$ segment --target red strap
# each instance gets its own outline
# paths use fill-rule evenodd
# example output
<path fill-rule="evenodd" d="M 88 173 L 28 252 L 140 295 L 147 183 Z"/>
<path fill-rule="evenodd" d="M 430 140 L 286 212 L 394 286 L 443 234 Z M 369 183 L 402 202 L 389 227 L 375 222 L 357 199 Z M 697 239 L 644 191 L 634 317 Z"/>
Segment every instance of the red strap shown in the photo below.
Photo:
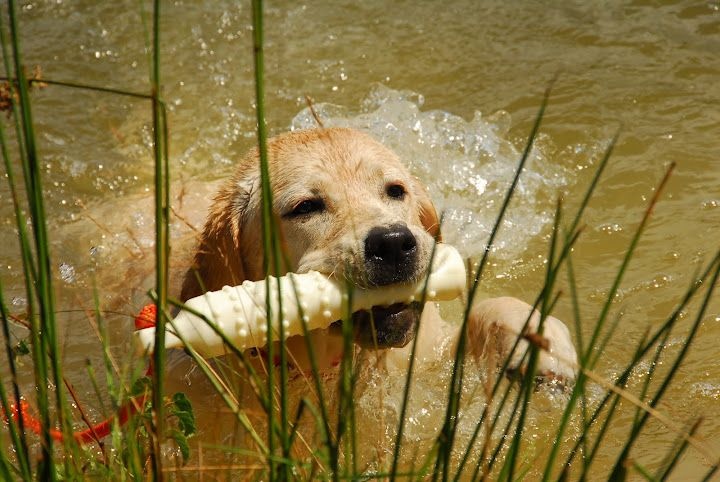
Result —
<path fill-rule="evenodd" d="M 107 437 L 111 433 L 112 427 L 115 417 L 111 416 L 105 420 L 83 431 L 79 431 L 73 432 L 73 438 L 80 444 L 84 444 Z M 29 405 L 25 400 L 22 400 L 19 407 L 11 405 L 11 417 L 16 422 L 18 421 L 21 413 L 25 427 L 38 435 L 42 435 L 42 426 L 40 421 L 30 412 Z M 122 426 L 135 414 L 143 407 L 148 395 L 141 395 L 131 399 L 118 410 L 118 423 Z M 62 431 L 55 429 L 50 429 L 50 435 L 55 441 L 62 442 L 64 438 Z"/>
<path fill-rule="evenodd" d="M 86 430 L 74 432 L 72 437 L 80 444 L 84 444 L 109 436 L 116 416 L 112 416 Z M 30 411 L 28 403 L 23 399 L 18 406 L 11 405 L 11 414 L 9 418 L 17 422 L 22 414 L 23 423 L 26 428 L 38 435 L 42 435 L 42 424 Z M 122 426 L 143 407 L 149 395 L 141 395 L 132 398 L 119 408 L 117 415 L 117 422 Z M 135 329 L 138 330 L 155 326 L 157 310 L 155 303 L 144 306 L 135 320 Z M 62 431 L 55 429 L 50 429 L 50 437 L 61 443 L 64 439 Z M 145 373 L 149 376 L 152 372 L 151 364 Z"/>
<path fill-rule="evenodd" d="M 140 312 L 135 319 L 135 330 L 139 330 L 156 326 L 157 310 L 157 306 L 154 304 L 148 304 L 142 308 Z"/>

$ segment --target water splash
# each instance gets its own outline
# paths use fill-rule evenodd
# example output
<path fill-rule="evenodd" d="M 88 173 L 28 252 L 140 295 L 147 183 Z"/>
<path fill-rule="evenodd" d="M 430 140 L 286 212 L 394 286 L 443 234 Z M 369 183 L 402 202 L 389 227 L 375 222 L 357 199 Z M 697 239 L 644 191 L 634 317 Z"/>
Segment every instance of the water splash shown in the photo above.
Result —
<path fill-rule="evenodd" d="M 424 97 L 416 92 L 393 90 L 378 83 L 362 102 L 358 111 L 327 103 L 317 104 L 315 110 L 326 127 L 350 127 L 368 132 L 397 153 L 406 163 L 412 172 L 427 185 L 438 210 L 445 213 L 443 235 L 446 241 L 457 246 L 465 256 L 476 256 L 483 250 L 521 155 L 520 150 L 511 142 L 509 134 L 511 119 L 508 113 L 500 111 L 487 118 L 477 111 L 471 120 L 440 110 L 423 111 Z M 574 181 L 573 171 L 550 161 L 541 148 L 533 148 L 516 192 L 516 199 L 507 215 L 501 235 L 493 247 L 497 259 L 515 260 L 541 231 L 552 222 L 552 202 L 558 190 Z M 295 116 L 291 125 L 292 130 L 312 128 L 318 125 L 307 107 Z"/>
<path fill-rule="evenodd" d="M 76 281 L 76 274 L 74 266 L 64 262 L 60 264 L 59 269 L 60 278 L 66 283 L 71 284 Z"/>

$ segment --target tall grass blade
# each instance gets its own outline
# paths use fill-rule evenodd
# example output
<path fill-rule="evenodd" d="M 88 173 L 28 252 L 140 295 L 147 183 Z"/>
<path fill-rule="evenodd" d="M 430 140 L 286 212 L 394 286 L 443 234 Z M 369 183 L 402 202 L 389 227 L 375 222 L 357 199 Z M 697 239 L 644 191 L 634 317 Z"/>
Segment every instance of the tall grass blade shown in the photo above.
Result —
<path fill-rule="evenodd" d="M 592 358 L 593 352 L 598 343 L 598 339 L 604 326 L 612 304 L 636 247 L 662 191 L 667 182 L 675 164 L 671 164 L 659 184 L 644 214 L 642 219 L 631 240 L 603 306 L 585 352 L 581 352 L 580 357 L 581 370 L 563 414 L 556 438 L 556 442 L 560 440 L 577 401 L 585 391 L 586 377 L 584 373 L 584 369 L 592 369 L 598 357 Z M 545 469 L 543 479 L 548 481 L 552 468 L 552 464 L 556 457 L 559 443 L 555 443 Z M 614 330 L 610 329 L 605 339 L 608 340 Z M 617 133 L 611 144 L 611 148 L 615 145 L 617 138 Z M 609 149 L 604 161 L 606 163 L 612 149 Z"/>
<path fill-rule="evenodd" d="M 148 100 L 152 100 L 154 96 L 144 93 L 108 87 L 98 86 L 76 82 L 47 79 L 43 77 L 42 79 L 28 78 L 25 79 L 28 85 L 40 84 L 45 85 L 51 85 L 75 89 L 84 90 L 102 93 L 107 93 L 131 97 Z M 19 80 L 14 77 L 9 76 L 5 77 L 0 77 L 0 81 L 6 81 L 11 83 L 15 83 Z"/>
<path fill-rule="evenodd" d="M 707 482 L 711 480 L 714 476 L 720 467 L 720 463 L 716 462 L 715 462 L 708 472 L 705 475 L 702 480 L 702 482 Z"/>
<path fill-rule="evenodd" d="M 617 412 L 618 406 L 622 398 L 618 393 L 610 392 L 612 395 L 612 403 L 607 411 L 608 413 L 604 421 L 596 434 L 595 441 L 591 449 L 585 452 L 585 456 L 583 460 L 583 474 L 588 473 L 591 465 L 601 446 L 605 436 L 610 428 L 612 419 Z M 643 347 L 647 339 L 647 334 L 640 342 L 632 359 L 628 366 L 637 366 L 644 354 Z M 619 388 L 624 389 L 626 385 L 615 385 Z M 584 426 L 589 432 L 590 424 Z"/>
<path fill-rule="evenodd" d="M 669 451 L 668 458 L 661 466 L 661 468 L 654 477 L 654 480 L 663 481 L 667 480 L 670 475 L 683 454 L 689 445 L 689 439 L 695 435 L 701 424 L 703 419 L 699 418 L 693 423 L 685 437 L 681 436 L 678 444 Z"/>
<path fill-rule="evenodd" d="M 663 396 L 673 378 L 686 356 L 693 342 L 715 289 L 720 272 L 720 265 L 715 269 L 706 293 L 694 322 L 684 342 L 668 373 L 657 390 L 649 405 L 653 408 L 657 405 Z M 616 461 L 611 474 L 611 477 L 622 474 L 624 469 L 625 462 L 629 455 L 630 451 L 635 443 L 651 413 L 646 411 L 636 424 L 633 425 L 630 435 Z"/>
<path fill-rule="evenodd" d="M 505 463 L 509 465 L 508 474 L 508 480 L 514 480 L 515 472 L 518 461 L 529 403 L 535 388 L 535 376 L 540 348 L 534 344 L 530 344 L 529 359 L 521 388 L 523 401 L 515 433 L 509 451 L 509 456 Z M 543 294 L 541 301 L 540 319 L 537 333 L 542 336 L 544 322 L 550 313 L 551 297 L 556 276 L 556 272 L 553 268 L 556 248 L 559 234 L 562 210 L 562 204 L 560 198 L 557 203 L 548 257 L 548 266 Z"/>
<path fill-rule="evenodd" d="M 334 473 L 337 473 L 338 465 L 339 462 L 336 457 L 337 453 L 333 448 L 332 431 L 330 427 L 330 420 L 322 386 L 322 382 L 310 334 L 302 305 L 298 303 L 298 312 L 300 317 L 306 352 L 307 352 L 311 370 L 311 375 L 320 410 L 318 414 L 322 423 L 321 428 L 321 435 L 328 454 L 330 465 Z M 290 275 L 291 283 L 296 301 L 300 299 L 294 277 Z M 312 408 L 312 404 L 308 404 L 308 408 Z M 287 261 L 285 265 L 290 265 Z"/>
<path fill-rule="evenodd" d="M 475 295 L 479 286 L 485 266 L 489 257 L 492 247 L 518 183 L 520 176 L 529 157 L 547 105 L 554 80 L 546 90 L 539 111 L 512 181 L 504 199 L 475 274 L 468 295 L 468 301 L 464 312 L 462 324 L 454 361 L 454 365 L 449 387 L 448 402 L 443 426 L 437 439 L 439 450 L 433 475 L 433 482 L 441 476 L 443 481 L 447 480 L 449 476 L 450 464 L 456 431 L 463 381 L 463 373 L 467 339 L 465 335 Z"/>
<path fill-rule="evenodd" d="M 418 335 L 413 340 L 407 371 L 403 396 L 398 424 L 393 451 L 393 457 L 389 480 L 394 481 L 397 473 L 399 459 L 405 424 L 405 419 L 409 398 L 410 391 L 416 356 Z M 424 308 L 427 298 L 427 290 L 430 277 L 430 267 L 426 276 L 419 305 Z M 437 235 L 431 251 L 428 266 L 432 267 L 435 259 L 436 249 L 438 240 Z M 422 318 L 421 312 L 416 333 L 420 333 Z M 441 215 L 439 222 L 438 236 L 443 223 L 443 216 Z"/>
<path fill-rule="evenodd" d="M 166 119 L 161 99 L 160 60 L 160 0 L 154 0 L 152 16 L 152 41 L 151 74 L 150 78 L 152 101 L 153 141 L 155 169 L 154 174 L 155 200 L 155 265 L 157 299 L 156 303 L 157 311 L 155 337 L 155 346 L 164 348 L 167 317 L 168 296 L 169 232 L 169 177 L 167 152 Z M 151 458 L 154 480 L 163 480 L 162 443 L 165 436 L 164 405 L 164 381 L 166 361 L 165 350 L 159 349 L 153 352 L 153 387 L 152 400 L 153 428 Z"/>
<path fill-rule="evenodd" d="M 638 352 L 638 360 L 642 358 L 664 335 L 680 318 L 681 313 L 684 311 L 702 285 L 703 286 L 715 267 L 720 261 L 720 252 L 708 265 L 702 274 L 696 279 L 692 283 L 686 292 L 683 298 L 665 323 L 656 330 Z M 589 432 L 589 428 L 599 417 L 602 411 L 606 405 L 615 394 L 610 391 L 600 402 L 595 409 L 592 415 L 587 421 L 584 428 L 565 462 L 564 467 L 569 467 L 577 454 L 580 446 L 586 439 Z M 615 387 L 621 387 L 625 385 L 636 365 L 631 363 L 623 371 L 618 377 L 615 383 Z M 591 459 L 586 461 L 585 465 L 588 467 Z"/>
<path fill-rule="evenodd" d="M 40 163 L 35 142 L 35 135 L 27 82 L 24 74 L 21 57 L 18 24 L 14 0 L 10 0 L 7 5 L 10 31 L 10 40 L 19 106 L 13 103 L 14 111 L 19 133 L 18 137 L 22 161 L 34 241 L 36 262 L 34 267 L 25 267 L 26 274 L 36 268 L 34 286 L 28 292 L 28 301 L 34 296 L 37 303 L 37 312 L 32 308 L 29 313 L 33 346 L 33 359 L 36 379 L 38 407 L 41 417 L 42 439 L 41 460 L 38 465 L 40 475 L 48 480 L 55 480 L 56 474 L 52 466 L 53 442 L 50 433 L 51 426 L 49 408 L 51 400 L 47 384 L 50 380 L 56 388 L 55 399 L 56 414 L 62 431 L 68 441 L 65 448 L 77 455 L 77 447 L 70 436 L 71 430 L 66 416 L 68 409 L 62 386 L 63 377 L 60 352 L 57 337 L 55 311 L 55 296 L 53 288 L 48 236 L 40 170 Z M 72 463 L 80 457 L 64 457 L 65 472 L 68 476 L 73 473 Z M 48 363 L 52 377 L 48 376 Z M 8 51 L 3 45 L 4 55 Z M 6 43 L 3 34 L 1 42 Z"/>
<path fill-rule="evenodd" d="M 5 304 L 2 283 L 0 280 L 0 313 L 6 352 L 13 390 L 13 402 L 15 407 L 19 407 L 21 402 L 20 393 L 17 376 L 17 369 L 15 361 L 15 356 L 13 352 L 10 332 L 9 327 L 10 322 L 9 313 Z M 22 411 L 18 411 L 17 426 L 13 423 L 8 423 L 10 438 L 16 454 L 17 460 L 19 464 L 19 471 L 23 478 L 27 480 L 31 479 L 31 471 L 29 453 L 27 441 L 25 436 L 23 415 Z M 1 407 L 0 418 L 5 414 L 11 414 L 12 412 L 3 381 L 0 384 L 0 409 Z M 3 450 L 0 454 L 0 461 L 7 463 L 5 456 L 8 452 Z"/>
<path fill-rule="evenodd" d="M 185 349 L 189 355 L 196 363 L 198 367 L 221 397 L 231 412 L 235 414 L 238 420 L 251 436 L 263 455 L 270 458 L 269 447 L 266 447 L 264 443 L 250 423 L 246 415 L 241 409 L 237 400 L 225 383 L 221 379 L 206 360 L 196 351 L 192 347 L 192 343 L 185 339 L 179 330 L 175 330 L 174 333 L 183 343 Z M 183 306 L 183 309 L 199 317 L 207 324 L 215 329 L 216 334 L 222 337 L 226 345 L 232 349 L 235 354 L 242 353 L 227 338 L 226 334 L 218 329 L 216 325 L 200 313 Z M 170 324 L 172 325 L 172 320 L 166 312 Z M 267 410 L 271 410 L 270 406 Z M 272 431 L 271 427 L 268 431 Z"/>
<path fill-rule="evenodd" d="M 585 346 L 582 331 L 582 318 L 573 262 L 570 254 L 567 260 L 567 272 L 568 282 L 571 298 L 575 331 L 577 343 L 577 350 L 582 354 L 585 350 Z M 579 390 L 579 397 L 581 406 L 582 424 L 583 427 L 587 426 L 588 416 L 588 401 L 584 384 Z M 543 477 L 545 479 L 549 477 L 555 460 L 557 456 L 557 450 L 554 446 L 560 443 L 560 438 L 556 436 L 555 443 L 548 458 Z M 564 412 L 557 434 L 562 435 L 569 421 L 570 413 Z M 587 443 L 583 439 L 582 448 L 583 453 L 587 453 Z"/>
<path fill-rule="evenodd" d="M 17 193 L 13 171 L 4 135 L 4 126 L 0 122 L 0 145 L 13 201 L 16 221 L 18 228 L 23 264 L 25 271 L 26 292 L 31 293 L 30 281 L 34 278 L 29 242 L 27 236 L 25 220 L 21 210 Z M 21 396 L 17 378 L 17 369 L 12 348 L 9 313 L 4 303 L 2 282 L 0 279 L 0 309 L 2 313 L 2 324 L 6 350 L 7 362 L 10 373 L 13 390 L 13 396 L 15 407 L 20 406 Z M 23 413 L 18 412 L 18 424 L 19 434 L 16 434 L 14 424 L 11 424 L 11 433 L 23 476 L 30 477 L 30 467 L 28 445 L 25 435 Z M 9 413 L 9 405 L 4 400 L 3 409 L 5 413 Z"/>
<path fill-rule="evenodd" d="M 489 395 L 489 400 L 494 400 L 498 390 L 507 373 L 510 363 L 519 347 L 523 337 L 517 337 L 508 354 L 497 372 L 497 376 Z M 484 421 L 491 408 L 492 404 L 488 403 L 483 410 L 468 444 L 464 455 L 460 463 L 455 479 L 459 479 Z M 573 236 L 566 239 L 561 250 L 557 260 L 551 268 L 554 272 L 558 270 L 570 253 L 571 249 L 579 238 L 580 232 L 578 229 Z M 526 319 L 519 333 L 524 333 L 528 328 L 531 318 L 533 312 L 538 309 L 546 293 L 550 292 L 544 284 L 539 295 L 533 303 L 531 312 Z M 500 403 L 495 409 L 495 416 L 488 434 L 492 432 L 497 424 L 503 409 L 508 399 L 507 395 L 511 387 L 508 387 L 505 394 L 502 398 Z M 526 350 L 519 362 L 518 366 L 524 366 L 530 352 Z M 498 456 L 501 446 L 500 444 L 492 457 L 492 462 Z M 557 295 L 555 299 L 551 304 L 551 307 L 548 311 L 549 314 L 557 300 Z M 510 427 L 506 424 L 506 430 Z M 480 472 L 476 469 L 476 474 Z M 483 473 L 484 477 L 488 473 Z"/>
<path fill-rule="evenodd" d="M 257 132 L 257 136 L 261 178 L 262 233 L 265 273 L 280 276 L 280 264 L 279 244 L 274 217 L 267 149 L 267 135 L 265 117 L 264 71 L 264 54 L 263 5 L 262 0 L 252 0 L 252 20 Z M 280 378 L 279 388 L 280 392 L 280 444 L 284 459 L 289 457 L 288 411 L 287 388 L 287 366 L 284 331 L 284 326 L 279 322 L 280 348 L 279 352 Z M 268 343 L 267 354 L 268 365 L 267 380 L 268 394 L 275 393 L 275 385 L 273 363 L 275 359 L 275 348 L 273 343 Z M 269 457 L 270 479 L 286 480 L 288 476 L 288 467 L 284 464 L 278 467 L 274 458 Z M 266 302 L 267 324 L 267 332 L 272 334 L 272 304 L 269 296 Z M 275 450 L 275 433 L 271 429 L 268 433 L 268 453 L 273 454 Z M 274 410 L 267 411 L 269 426 L 273 426 Z M 278 315 L 282 315 L 281 295 L 278 291 Z M 271 281 L 268 276 L 266 281 L 269 294 Z"/>
<path fill-rule="evenodd" d="M 567 237 L 571 236 L 577 229 L 587 206 L 598 185 L 602 175 L 609 162 L 620 135 L 621 129 L 619 127 L 605 151 L 602 159 L 596 170 L 570 226 L 567 230 Z M 556 438 L 549 453 L 543 476 L 543 482 L 549 480 L 554 462 L 557 456 L 565 430 L 570 420 L 570 416 L 575 405 L 570 401 L 566 407 L 556 434 Z M 573 268 L 570 255 L 567 260 L 569 284 L 573 309 L 576 336 L 578 341 L 578 351 L 584 354 L 585 348 L 582 336 L 580 311 Z M 577 384 L 577 395 L 581 401 L 584 419 L 586 409 L 585 384 Z"/>
<path fill-rule="evenodd" d="M 356 378 L 354 371 L 353 356 L 354 352 L 353 347 L 352 305 L 352 296 L 354 288 L 349 281 L 345 284 L 348 296 L 341 325 L 343 342 L 343 353 L 340 365 L 340 372 L 338 386 L 339 396 L 338 411 L 337 442 L 334 448 L 337 452 L 333 458 L 339 461 L 340 447 L 342 445 L 345 462 L 343 473 L 345 478 L 350 478 L 356 474 L 357 449 L 354 419 L 354 390 Z M 339 476 L 339 470 L 332 475 L 336 480 Z"/>

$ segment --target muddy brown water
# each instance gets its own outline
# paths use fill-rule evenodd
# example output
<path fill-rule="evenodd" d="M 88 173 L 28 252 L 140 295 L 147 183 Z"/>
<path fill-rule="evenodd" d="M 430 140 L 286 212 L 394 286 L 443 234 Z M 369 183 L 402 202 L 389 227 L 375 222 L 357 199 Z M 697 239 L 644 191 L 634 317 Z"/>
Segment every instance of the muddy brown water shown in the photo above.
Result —
<path fill-rule="evenodd" d="M 430 188 L 437 206 L 446 213 L 445 238 L 469 257 L 479 255 L 548 82 L 559 73 L 537 145 L 499 241 L 483 292 L 492 295 L 508 294 L 531 300 L 541 285 L 555 199 L 562 194 L 569 209 L 577 205 L 610 138 L 621 125 L 621 136 L 609 167 L 584 218 L 585 227 L 574 257 L 584 336 L 587 340 L 629 241 L 668 163 L 678 164 L 619 291 L 613 313 L 623 312 L 618 332 L 601 355 L 597 373 L 612 380 L 648 327 L 657 327 L 672 310 L 697 268 L 717 250 L 720 230 L 720 6 L 719 2 L 471 2 L 373 2 L 269 2 L 266 11 L 267 118 L 273 133 L 312 125 L 303 96 L 312 97 L 326 123 L 367 129 L 395 149 Z M 100 364 L 99 342 L 81 309 L 92 307 L 92 288 L 96 284 L 107 316 L 114 349 L 123 360 L 133 313 L 145 302 L 144 292 L 152 286 L 151 119 L 149 104 L 118 96 L 50 87 L 34 92 L 33 99 L 52 244 L 66 372 L 80 393 L 92 401 L 92 388 L 85 375 L 85 359 Z M 234 160 L 254 144 L 254 103 L 248 3 L 179 1 L 163 3 L 162 92 L 170 108 L 170 156 L 176 194 L 184 184 L 186 195 L 177 206 L 190 224 L 200 226 L 213 183 L 231 172 Z M 137 2 L 56 2 L 24 2 L 20 18 L 26 66 L 40 65 L 45 77 L 147 92 L 148 60 L 144 52 L 145 34 Z M 680 428 L 703 416 L 699 437 L 716 462 L 720 451 L 720 376 L 717 341 L 720 337 L 720 304 L 715 296 L 706 312 L 694 346 L 659 409 Z M 22 312 L 25 302 L 8 187 L 0 185 L 0 273 L 10 309 Z M 654 419 L 632 454 L 637 461 L 654 470 L 675 439 L 674 431 Z M 414 406 L 411 438 L 421 441 L 431 436 L 443 391 L 431 389 L 435 373 L 425 373 L 424 399 Z M 555 401 L 539 402 L 528 436 L 527 448 L 541 457 L 559 410 Z M 595 465 L 599 477 L 613 460 L 618 442 L 628 433 L 634 410 L 626 405 Z M 694 479 L 709 468 L 709 458 L 691 446 L 676 473 L 677 480 Z M 173 242 L 178 266 L 193 237 L 185 222 L 176 219 Z M 669 339 L 669 353 L 677 353 L 683 334 L 695 317 L 696 302 Z M 396 393 L 399 380 L 377 381 L 371 392 Z M 562 296 L 557 315 L 571 323 L 570 296 Z M 366 442 L 382 453 L 390 436 Z M 396 411 L 389 396 L 382 405 L 389 415 Z M 445 314 L 457 317 L 459 310 L 451 305 Z M 29 368 L 22 382 L 30 389 Z"/>

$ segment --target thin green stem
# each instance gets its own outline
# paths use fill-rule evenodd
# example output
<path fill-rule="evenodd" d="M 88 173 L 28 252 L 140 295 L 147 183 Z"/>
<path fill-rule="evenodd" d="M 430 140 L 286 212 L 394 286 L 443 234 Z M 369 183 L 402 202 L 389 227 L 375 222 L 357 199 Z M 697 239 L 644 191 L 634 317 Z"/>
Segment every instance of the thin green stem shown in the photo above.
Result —
<path fill-rule="evenodd" d="M 665 377 L 649 404 L 650 407 L 655 408 L 660 401 L 685 358 L 691 346 L 698 331 L 715 289 L 717 281 L 720 276 L 720 264 L 714 272 L 709 284 L 706 294 L 699 309 L 694 322 L 684 342 L 668 373 Z M 625 462 L 634 444 L 641 432 L 651 413 L 646 411 L 636 424 L 633 425 L 630 435 L 621 453 L 618 457 L 611 473 L 611 477 L 622 474 L 624 470 Z"/>
<path fill-rule="evenodd" d="M 47 406 L 50 402 L 47 381 L 51 380 L 57 388 L 55 395 L 56 414 L 60 423 L 61 429 L 69 441 L 66 445 L 72 447 L 71 429 L 66 418 L 67 410 L 66 400 L 62 389 L 63 381 L 61 358 L 56 331 L 55 304 L 49 248 L 49 241 L 43 197 L 40 163 L 35 141 L 32 113 L 27 84 L 22 65 L 18 25 L 14 0 L 9 0 L 8 7 L 12 52 L 21 115 L 22 135 L 26 160 L 24 164 L 27 196 L 29 203 L 37 263 L 37 276 L 35 289 L 37 294 L 39 324 L 34 325 L 39 331 L 33 338 L 35 353 L 35 362 L 39 364 L 36 376 L 38 391 L 38 405 L 41 415 L 41 422 L 43 434 L 41 473 L 48 480 L 55 480 L 56 476 L 52 467 L 52 449 L 53 443 L 50 433 L 50 418 Z M 72 474 L 71 464 L 75 457 L 64 457 L 66 474 Z M 47 377 L 46 356 L 51 368 L 52 378 Z"/>
<path fill-rule="evenodd" d="M 670 475 L 683 454 L 688 447 L 690 438 L 694 436 L 703 421 L 703 417 L 699 417 L 692 425 L 686 436 L 681 436 L 678 445 L 669 451 L 669 460 L 662 464 L 660 471 L 655 475 L 654 479 L 660 481 L 666 481 Z"/>
<path fill-rule="evenodd" d="M 157 299 L 156 303 L 157 311 L 155 337 L 155 347 L 165 347 L 165 335 L 168 289 L 169 225 L 169 183 L 168 160 L 166 156 L 166 122 L 161 101 L 160 58 L 160 0 L 155 0 L 153 4 L 152 23 L 152 58 L 151 85 L 155 172 L 155 267 Z M 164 480 L 161 444 L 165 436 L 164 409 L 164 381 L 166 360 L 164 348 L 153 352 L 153 403 L 152 410 L 154 431 L 151 455 L 154 481 Z"/>
<path fill-rule="evenodd" d="M 510 448 L 508 480 L 513 481 L 520 450 L 528 407 L 535 387 L 534 379 L 540 351 L 539 347 L 534 344 L 530 344 L 530 354 L 522 386 L 523 392 L 523 401 L 515 433 Z M 537 333 L 542 335 L 544 322 L 549 314 L 549 310 L 552 303 L 551 295 L 556 277 L 556 270 L 553 269 L 555 253 L 559 235 L 562 209 L 562 202 L 558 199 L 555 212 L 554 223 L 549 250 L 546 277 L 541 305 L 540 318 Z"/>
<path fill-rule="evenodd" d="M 262 0 L 252 0 L 253 50 L 255 84 L 257 135 L 261 178 L 262 234 L 265 272 L 279 276 L 279 250 L 277 234 L 275 230 L 272 195 L 267 148 L 267 133 L 265 116 L 264 69 L 264 56 L 263 5 Z M 280 352 L 279 356 L 280 366 L 280 416 L 281 420 L 280 441 L 284 458 L 289 455 L 289 438 L 287 433 L 288 421 L 287 395 L 286 391 L 287 379 L 287 366 L 284 333 L 284 327 L 282 323 L 282 309 L 280 305 L 277 316 L 279 323 Z M 275 449 L 274 430 L 268 430 L 268 437 L 270 479 L 288 480 L 288 467 L 284 465 L 278 467 L 273 456 Z M 267 381 L 268 393 L 273 394 L 275 385 L 273 364 L 275 357 L 275 348 L 272 343 L 268 343 L 268 372 Z M 272 301 L 268 295 L 266 302 L 267 327 L 268 336 L 272 335 L 273 325 Z M 269 426 L 273 425 L 274 409 L 267 412 Z M 266 282 L 267 293 L 270 293 L 271 278 L 267 277 Z"/>
<path fill-rule="evenodd" d="M 680 314 L 684 311 L 699 289 L 705 282 L 714 268 L 720 261 L 720 253 L 708 264 L 708 265 L 702 274 L 696 279 L 694 279 L 691 285 L 678 305 L 665 323 L 659 328 L 655 332 L 638 352 L 638 360 L 642 358 L 664 335 L 680 318 Z M 564 465 L 566 468 L 570 466 L 575 456 L 578 452 L 580 444 L 584 442 L 589 431 L 589 427 L 596 421 L 605 406 L 613 396 L 615 392 L 608 392 L 601 402 L 597 406 L 592 415 L 586 423 L 580 437 L 571 451 Z M 615 383 L 615 387 L 621 387 L 625 385 L 636 365 L 631 363 L 624 370 L 620 375 Z"/>
<path fill-rule="evenodd" d="M 20 409 L 17 413 L 17 426 L 13 423 L 8 423 L 11 439 L 17 454 L 17 459 L 20 466 L 20 473 L 25 480 L 31 479 L 31 471 L 29 454 L 27 441 L 25 435 L 25 426 L 23 413 Z M 20 407 L 21 400 L 20 395 L 20 391 L 17 378 L 17 370 L 14 353 L 13 353 L 9 328 L 9 314 L 4 301 L 3 288 L 2 282 L 0 280 L 0 321 L 2 325 L 6 351 L 13 390 L 14 402 L 15 407 Z M 4 384 L 0 381 L 0 398 L 2 413 L 8 414 L 12 412 L 5 390 Z M 0 460 L 4 460 L 5 451 L 0 454 Z"/>
<path fill-rule="evenodd" d="M 642 219 L 631 240 L 603 306 L 585 352 L 581 352 L 580 357 L 581 370 L 563 414 L 556 438 L 556 442 L 553 446 L 542 478 L 545 482 L 550 476 L 553 463 L 559 449 L 559 444 L 571 414 L 578 399 L 585 389 L 586 377 L 584 370 L 593 368 L 597 358 L 593 359 L 593 353 L 615 297 L 642 234 L 650 218 L 652 211 L 657 203 L 675 165 L 671 164 L 659 184 L 645 211 Z M 610 151 L 617 139 L 617 134 L 609 150 Z M 612 329 L 608 334 L 612 333 Z"/>
<path fill-rule="evenodd" d="M 413 341 L 407 371 L 403 397 L 398 424 L 393 453 L 393 459 L 390 474 L 390 480 L 394 481 L 397 472 L 400 452 L 405 424 L 405 419 L 408 403 L 416 357 L 418 336 L 416 336 Z M 428 271 L 426 275 L 420 301 L 420 306 L 424 308 L 426 303 L 426 295 L 431 271 L 435 257 L 438 240 L 436 236 L 435 242 L 432 249 L 428 266 Z M 417 332 L 419 335 L 422 321 L 422 312 L 418 323 Z M 443 221 L 442 215 L 439 222 L 439 227 L 442 227 Z M 440 228 L 437 232 L 440 233 Z"/>
<path fill-rule="evenodd" d="M 474 277 L 468 296 L 455 355 L 453 370 L 449 387 L 448 402 L 443 426 L 438 436 L 439 452 L 436 462 L 433 477 L 433 482 L 442 474 L 442 481 L 447 481 L 449 475 L 451 455 L 457 428 L 457 422 L 463 383 L 463 373 L 466 348 L 466 332 L 476 292 L 479 287 L 483 272 L 494 242 L 519 181 L 520 176 L 529 157 L 540 127 L 549 98 L 554 79 L 546 90 L 527 143 L 490 235 Z"/>
<path fill-rule="evenodd" d="M 107 93 L 149 100 L 153 99 L 153 95 L 132 91 L 107 87 L 97 86 L 75 82 L 67 81 L 61 81 L 42 78 L 43 79 L 33 78 L 27 79 L 24 80 L 30 85 L 36 84 L 40 85 L 44 84 L 83 90 L 87 90 L 102 93 Z M 0 77 L 0 81 L 5 81 L 17 84 L 18 80 L 14 77 Z"/>

